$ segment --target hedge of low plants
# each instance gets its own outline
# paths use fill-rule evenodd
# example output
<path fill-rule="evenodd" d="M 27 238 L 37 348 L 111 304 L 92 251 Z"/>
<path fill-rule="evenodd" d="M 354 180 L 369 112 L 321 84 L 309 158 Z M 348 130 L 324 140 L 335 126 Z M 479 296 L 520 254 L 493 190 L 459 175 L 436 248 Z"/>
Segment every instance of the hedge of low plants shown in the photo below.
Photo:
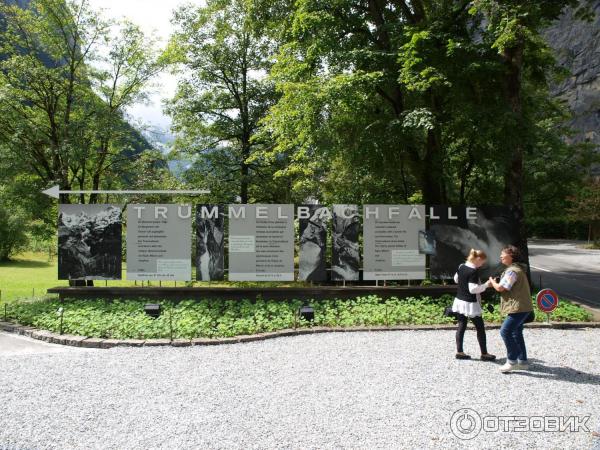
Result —
<path fill-rule="evenodd" d="M 453 323 L 453 319 L 442 316 L 443 308 L 452 303 L 453 298 L 449 295 L 435 300 L 431 297 L 382 299 L 374 294 L 347 300 L 315 300 L 308 303 L 315 308 L 315 321 L 311 324 L 297 318 L 297 311 L 304 303 L 299 300 L 220 300 L 215 299 L 187 300 L 174 303 L 169 301 L 162 302 L 162 315 L 155 320 L 144 313 L 144 304 L 156 301 L 139 299 L 133 300 L 76 300 L 60 302 L 55 299 L 19 302 L 8 305 L 6 310 L 7 320 L 59 333 L 61 319 L 58 310 L 63 307 L 62 329 L 64 333 L 91 337 L 125 339 L 220 337 L 253 334 L 297 327 L 318 326 L 338 327 L 361 326 L 378 326 L 408 324 L 444 324 Z M 552 315 L 552 321 L 590 321 L 592 316 L 586 310 L 563 299 Z M 500 322 L 502 318 L 495 304 L 494 313 L 484 312 L 485 322 Z M 536 310 L 536 321 L 546 321 L 546 315 Z"/>

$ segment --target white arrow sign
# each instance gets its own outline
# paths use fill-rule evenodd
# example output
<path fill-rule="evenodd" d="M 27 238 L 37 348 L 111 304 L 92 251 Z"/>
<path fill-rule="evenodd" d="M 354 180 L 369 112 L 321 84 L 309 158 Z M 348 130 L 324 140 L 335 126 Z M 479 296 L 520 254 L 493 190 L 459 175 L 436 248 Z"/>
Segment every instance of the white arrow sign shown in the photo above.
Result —
<path fill-rule="evenodd" d="M 42 193 L 54 198 L 58 199 L 60 194 L 113 194 L 117 195 L 134 194 L 168 194 L 172 195 L 185 194 L 189 195 L 206 194 L 210 194 L 210 190 L 60 190 L 58 184 L 48 189 L 42 191 Z"/>

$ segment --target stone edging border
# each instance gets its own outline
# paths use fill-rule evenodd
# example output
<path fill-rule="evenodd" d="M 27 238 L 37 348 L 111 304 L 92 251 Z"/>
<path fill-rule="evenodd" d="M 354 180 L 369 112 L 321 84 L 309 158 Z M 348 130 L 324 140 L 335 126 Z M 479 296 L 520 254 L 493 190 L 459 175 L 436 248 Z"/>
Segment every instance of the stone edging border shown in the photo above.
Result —
<path fill-rule="evenodd" d="M 123 340 L 95 338 L 83 336 L 67 335 L 60 335 L 46 330 L 42 330 L 9 322 L 0 322 L 0 330 L 28 337 L 50 343 L 86 348 L 100 348 L 104 349 L 123 346 L 136 347 L 166 346 L 181 347 L 204 345 L 215 345 L 239 343 L 258 341 L 279 337 L 332 332 L 354 332 L 424 330 L 455 330 L 456 326 L 451 324 L 435 325 L 410 325 L 376 326 L 330 327 L 319 327 L 288 329 L 251 335 L 243 335 L 227 338 L 215 338 L 173 339 L 150 339 L 146 340 L 130 339 Z M 525 325 L 529 328 L 544 329 L 567 329 L 600 328 L 600 322 L 557 322 L 545 323 L 539 322 Z M 500 324 L 493 323 L 485 325 L 487 329 L 500 329 Z"/>

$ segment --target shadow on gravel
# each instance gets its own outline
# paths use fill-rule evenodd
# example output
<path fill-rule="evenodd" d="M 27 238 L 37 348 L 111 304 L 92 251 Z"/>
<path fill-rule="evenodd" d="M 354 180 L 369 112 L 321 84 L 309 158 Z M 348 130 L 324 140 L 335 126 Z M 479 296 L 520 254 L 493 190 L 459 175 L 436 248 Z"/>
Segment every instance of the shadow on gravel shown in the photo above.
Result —
<path fill-rule="evenodd" d="M 527 371 L 518 371 L 510 372 L 509 375 L 519 375 L 543 379 L 564 381 L 579 384 L 585 384 L 600 385 L 600 375 L 591 373 L 584 372 L 568 367 L 558 367 L 546 366 L 534 360 L 531 360 L 533 363 Z"/>

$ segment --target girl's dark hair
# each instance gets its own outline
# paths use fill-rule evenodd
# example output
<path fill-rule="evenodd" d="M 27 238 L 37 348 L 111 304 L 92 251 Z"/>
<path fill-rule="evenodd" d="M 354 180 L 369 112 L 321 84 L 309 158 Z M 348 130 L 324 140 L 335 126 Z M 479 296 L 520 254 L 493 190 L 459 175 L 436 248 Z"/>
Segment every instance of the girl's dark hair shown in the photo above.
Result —
<path fill-rule="evenodd" d="M 508 245 L 502 249 L 502 253 L 503 252 L 507 254 L 510 255 L 514 262 L 515 261 L 519 261 L 521 256 L 521 251 L 516 246 L 512 245 Z"/>

